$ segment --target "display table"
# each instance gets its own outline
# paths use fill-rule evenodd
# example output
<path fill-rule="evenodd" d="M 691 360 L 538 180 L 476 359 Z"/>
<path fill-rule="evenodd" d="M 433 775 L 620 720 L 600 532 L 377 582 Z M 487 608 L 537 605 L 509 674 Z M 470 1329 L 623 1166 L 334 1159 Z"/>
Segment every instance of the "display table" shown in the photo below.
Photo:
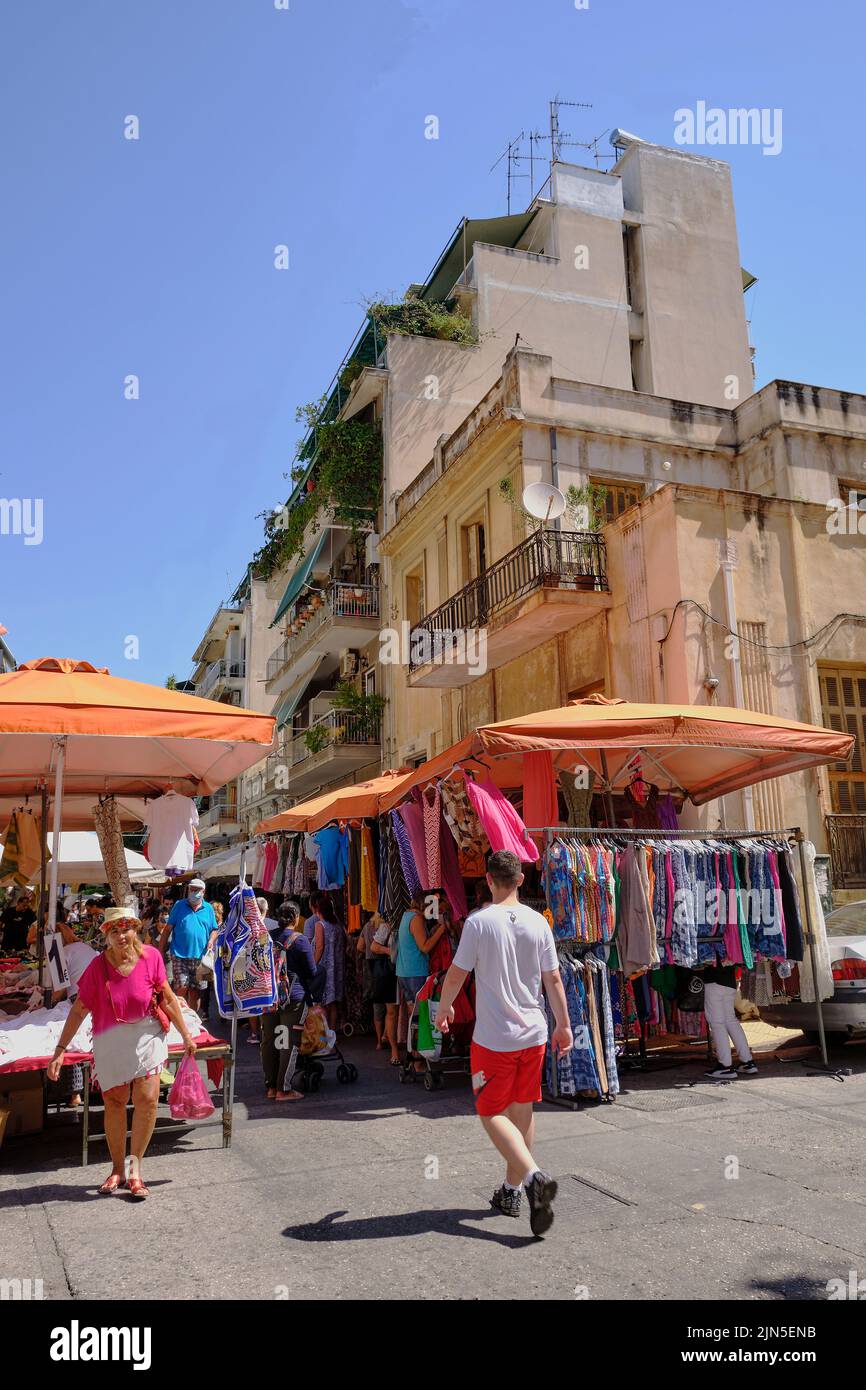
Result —
<path fill-rule="evenodd" d="M 204 1031 L 194 1039 L 197 1048 L 196 1059 L 208 1062 L 222 1062 L 222 1148 L 230 1148 L 232 1133 L 233 1089 L 230 1084 L 233 1062 L 232 1050 L 229 1043 Z M 83 1068 L 85 1077 L 82 1117 L 82 1166 L 88 1165 L 89 1143 L 105 1141 L 105 1134 L 90 1135 L 91 1077 L 93 1058 L 91 1053 L 67 1050 L 64 1056 L 64 1066 L 77 1064 Z M 51 1055 L 18 1059 L 0 1067 L 0 1092 L 4 1075 L 26 1072 L 45 1072 L 51 1060 Z M 180 1044 L 169 1047 L 168 1065 L 181 1059 L 186 1049 Z M 191 1125 L 208 1127 L 216 1122 L 184 1121 L 171 1119 L 172 1128 Z"/>

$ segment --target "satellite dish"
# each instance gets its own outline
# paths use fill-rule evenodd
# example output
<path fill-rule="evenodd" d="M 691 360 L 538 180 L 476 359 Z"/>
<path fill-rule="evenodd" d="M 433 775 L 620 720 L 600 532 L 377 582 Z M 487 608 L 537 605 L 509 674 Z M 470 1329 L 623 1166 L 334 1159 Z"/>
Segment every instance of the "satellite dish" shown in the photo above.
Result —
<path fill-rule="evenodd" d="M 522 495 L 523 506 L 534 518 L 544 521 L 555 520 L 562 516 L 566 507 L 566 497 L 560 489 L 547 483 L 534 483 L 525 488 Z"/>

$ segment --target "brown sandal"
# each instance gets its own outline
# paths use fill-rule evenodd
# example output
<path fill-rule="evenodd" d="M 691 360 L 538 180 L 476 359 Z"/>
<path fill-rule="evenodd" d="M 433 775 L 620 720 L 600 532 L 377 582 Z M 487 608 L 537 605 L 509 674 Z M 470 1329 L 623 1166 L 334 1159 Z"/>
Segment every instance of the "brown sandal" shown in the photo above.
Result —
<path fill-rule="evenodd" d="M 144 1200 L 150 1195 L 149 1190 L 138 1176 L 127 1178 L 126 1185 L 130 1195 L 133 1200 Z"/>
<path fill-rule="evenodd" d="M 117 1191 L 124 1183 L 124 1176 L 113 1172 L 109 1177 L 98 1189 L 99 1195 L 109 1195 Z"/>

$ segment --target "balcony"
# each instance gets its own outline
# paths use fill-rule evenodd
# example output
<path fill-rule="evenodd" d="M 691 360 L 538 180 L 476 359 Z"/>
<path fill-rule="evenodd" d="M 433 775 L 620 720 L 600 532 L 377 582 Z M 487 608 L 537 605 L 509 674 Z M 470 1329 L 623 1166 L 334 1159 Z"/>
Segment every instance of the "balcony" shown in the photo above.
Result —
<path fill-rule="evenodd" d="M 370 763 L 379 762 L 381 757 L 379 721 L 367 715 L 351 714 L 342 710 L 332 709 L 312 722 L 308 730 L 300 732 L 290 745 L 290 758 L 289 783 L 292 793 L 338 778 Z"/>
<path fill-rule="evenodd" d="M 831 877 L 834 890 L 858 889 L 866 887 L 866 815 L 848 814 L 826 816 L 827 837 L 831 863 Z"/>
<path fill-rule="evenodd" d="M 236 834 L 239 829 L 237 790 L 236 786 L 232 785 L 221 790 L 210 798 L 208 809 L 200 812 L 198 827 L 200 841 L 204 844 L 228 835 Z"/>
<path fill-rule="evenodd" d="M 459 687 L 545 643 L 551 636 L 576 626 L 611 606 L 612 600 L 607 588 L 605 543 L 600 533 L 538 530 L 425 617 L 412 631 L 408 651 L 410 687 Z"/>
<path fill-rule="evenodd" d="M 364 585 L 332 580 L 323 595 L 314 595 L 307 605 L 310 611 L 299 631 L 285 638 L 268 660 L 266 674 L 267 687 L 275 696 L 279 693 L 277 686 L 300 658 L 309 653 L 337 655 L 343 648 L 364 646 L 379 630 L 380 619 L 379 585 Z"/>
<path fill-rule="evenodd" d="M 202 698 L 218 699 L 226 691 L 239 696 L 242 694 L 242 685 L 245 675 L 245 661 L 230 662 L 224 658 L 213 662 L 207 667 L 195 693 Z M 240 703 L 240 699 L 231 702 Z"/>

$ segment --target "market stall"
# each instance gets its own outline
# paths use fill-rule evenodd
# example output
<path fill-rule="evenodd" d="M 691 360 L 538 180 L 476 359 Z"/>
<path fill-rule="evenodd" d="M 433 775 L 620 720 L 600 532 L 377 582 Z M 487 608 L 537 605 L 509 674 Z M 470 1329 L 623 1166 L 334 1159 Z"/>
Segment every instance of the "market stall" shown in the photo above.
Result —
<path fill-rule="evenodd" d="M 45 657 L 0 676 L 0 824 L 6 825 L 6 844 L 24 845 L 23 830 L 32 846 L 33 827 L 27 819 L 38 806 L 42 852 L 38 955 L 57 988 L 64 983 L 62 948 L 55 933 L 58 883 L 61 879 L 61 831 L 96 828 L 102 861 L 116 902 L 122 907 L 132 899 L 132 885 L 122 839 L 123 829 L 149 827 L 148 856 L 152 869 L 183 874 L 192 867 L 197 814 L 192 797 L 209 795 L 261 759 L 273 746 L 274 718 L 267 715 L 112 676 L 86 662 Z M 17 1070 L 40 1070 L 44 1053 L 17 1058 Z M 231 1054 L 209 1033 L 202 1038 L 207 1047 L 223 1052 L 231 1074 Z M 231 1140 L 231 1107 L 223 1118 L 225 1144 Z M 52 830 L 50 847 L 46 846 L 44 830 L 50 807 Z"/>
<path fill-rule="evenodd" d="M 251 859 L 254 881 L 281 891 L 319 881 L 317 832 L 344 834 L 348 861 L 356 838 L 363 854 L 365 829 L 374 834 L 379 911 L 398 915 L 414 887 L 444 889 L 456 919 L 465 914 L 471 882 L 484 874 L 484 854 L 490 848 L 517 848 L 528 872 L 523 896 L 549 917 L 563 964 L 588 1008 L 593 992 L 592 1064 L 599 1094 L 609 1094 L 617 1065 L 604 1067 L 604 1054 L 616 1047 L 628 1066 L 646 1066 L 648 1041 L 663 1036 L 706 1037 L 703 1015 L 675 996 L 672 972 L 688 973 L 711 959 L 732 958 L 772 992 L 817 1001 L 823 1063 L 828 1064 L 819 1003 L 833 991 L 820 902 L 814 887 L 813 850 L 799 828 L 681 829 L 678 814 L 764 780 L 847 758 L 853 745 L 850 735 L 754 712 L 715 706 L 640 706 L 596 696 L 564 707 L 482 727 L 416 769 L 322 795 L 262 824 Z M 645 958 L 619 960 L 616 947 L 618 866 L 631 870 L 638 855 L 647 862 L 641 914 Z M 674 933 L 666 876 L 675 870 L 686 914 Z M 766 921 L 741 919 L 744 892 L 767 896 Z M 716 918 L 709 922 L 705 903 L 712 871 Z M 361 902 L 346 870 L 348 903 Z M 550 1074 L 550 1091 L 562 1091 L 562 1077 Z M 718 913 L 718 899 L 726 892 L 726 912 Z M 596 897 L 586 902 L 587 881 Z"/>

